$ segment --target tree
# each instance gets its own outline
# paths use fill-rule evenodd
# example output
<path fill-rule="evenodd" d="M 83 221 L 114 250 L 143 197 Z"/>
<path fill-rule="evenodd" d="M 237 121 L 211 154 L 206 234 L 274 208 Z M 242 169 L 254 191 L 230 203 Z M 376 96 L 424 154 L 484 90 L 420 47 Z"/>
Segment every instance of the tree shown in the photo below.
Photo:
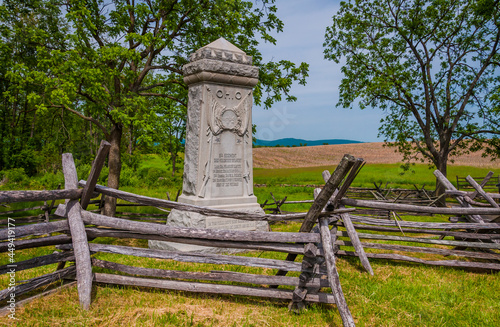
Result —
<path fill-rule="evenodd" d="M 12 72 L 21 66 L 33 74 L 46 73 L 38 70 L 39 53 L 36 48 L 41 45 L 51 48 L 60 48 L 64 43 L 64 36 L 67 31 L 67 27 L 59 18 L 59 10 L 50 3 L 38 0 L 15 1 L 11 0 L 5 0 L 0 7 L 0 59 L 2 63 L 0 67 L 0 92 L 2 99 L 0 106 L 0 169 L 23 168 L 28 175 L 33 175 L 48 166 L 47 148 L 61 150 L 70 146 L 72 138 L 69 137 L 69 130 L 76 129 L 82 125 L 59 112 L 46 115 L 38 111 L 36 106 L 30 100 L 30 94 L 36 94 L 43 91 L 43 87 L 25 82 L 17 83 L 16 78 L 12 78 Z"/>
<path fill-rule="evenodd" d="M 325 57 L 338 63 L 345 59 L 342 69 L 343 77 L 340 87 L 340 100 L 338 105 L 347 108 L 356 105 L 363 109 L 369 107 L 380 108 L 387 114 L 381 121 L 380 134 L 385 136 L 385 141 L 403 154 L 406 162 L 416 158 L 429 161 L 446 176 L 448 162 L 451 156 L 486 148 L 490 153 L 498 140 L 497 136 L 500 132 L 498 120 L 499 112 L 495 104 L 495 97 L 500 89 L 499 61 L 500 13 L 498 0 L 410 0 L 359 0 L 342 3 L 338 12 L 333 18 L 333 25 L 327 28 L 325 38 Z M 438 184 L 437 194 L 442 194 L 443 188 Z"/>
<path fill-rule="evenodd" d="M 256 88 L 255 99 L 257 104 L 262 102 L 268 107 L 284 93 L 289 101 L 295 98 L 288 94 L 292 80 L 304 84 L 308 66 L 303 63 L 298 66 L 288 61 L 264 63 L 257 47 L 260 40 L 275 43 L 274 39 L 269 33 L 274 30 L 280 31 L 283 25 L 276 15 L 274 0 L 260 0 L 254 8 L 252 1 L 231 0 L 69 0 L 62 2 L 55 0 L 39 0 L 57 7 L 61 19 L 69 26 L 64 45 L 57 47 L 39 46 L 37 50 L 39 57 L 37 70 L 48 72 L 42 75 L 18 64 L 13 71 L 13 79 L 18 83 L 25 81 L 43 87 L 43 91 L 31 94 L 31 100 L 37 103 L 39 109 L 59 108 L 69 112 L 92 124 L 99 129 L 110 143 L 108 187 L 118 188 L 121 168 L 122 136 L 129 134 L 129 148 L 132 150 L 137 129 L 145 130 L 153 128 L 146 123 L 154 110 L 146 104 L 151 98 L 162 97 L 186 106 L 187 89 L 182 79 L 182 66 L 187 63 L 189 54 L 222 36 L 252 56 L 260 69 L 261 84 Z M 105 205 L 105 214 L 114 215 L 116 199 L 108 198 Z"/>
<path fill-rule="evenodd" d="M 153 101 L 152 105 L 156 106 L 155 111 L 156 115 L 152 117 L 151 126 L 152 124 L 154 132 L 152 132 L 149 138 L 153 143 L 154 147 L 158 147 L 161 153 L 169 157 L 172 167 L 172 177 L 174 177 L 177 170 L 176 165 L 179 160 L 178 153 L 183 151 L 184 147 L 185 134 L 186 130 L 186 122 L 187 118 L 186 107 L 178 104 L 170 99 L 158 98 Z"/>

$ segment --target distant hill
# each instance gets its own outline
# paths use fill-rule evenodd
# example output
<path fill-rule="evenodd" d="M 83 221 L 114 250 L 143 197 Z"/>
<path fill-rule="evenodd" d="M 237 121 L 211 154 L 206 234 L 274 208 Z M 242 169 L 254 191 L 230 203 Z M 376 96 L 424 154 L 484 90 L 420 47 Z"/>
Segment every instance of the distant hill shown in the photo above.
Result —
<path fill-rule="evenodd" d="M 276 145 L 283 146 L 302 146 L 306 146 L 304 145 L 311 146 L 323 145 L 342 144 L 363 143 L 363 142 L 351 140 L 339 139 L 314 140 L 309 140 L 290 138 L 281 139 L 269 141 L 257 139 L 254 145 L 259 146 L 264 146 L 275 147 Z"/>

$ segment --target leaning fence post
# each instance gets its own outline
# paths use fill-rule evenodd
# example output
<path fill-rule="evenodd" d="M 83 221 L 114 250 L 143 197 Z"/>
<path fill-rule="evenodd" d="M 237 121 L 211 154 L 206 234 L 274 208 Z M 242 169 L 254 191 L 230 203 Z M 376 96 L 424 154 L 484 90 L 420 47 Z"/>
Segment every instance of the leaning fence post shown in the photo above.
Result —
<path fill-rule="evenodd" d="M 306 216 L 300 229 L 300 232 L 310 232 L 317 221 L 318 216 L 326 205 L 329 200 L 355 162 L 355 158 L 350 155 L 344 155 L 344 156 L 334 172 L 312 205 Z"/>
<path fill-rule="evenodd" d="M 478 194 L 482 196 L 489 204 L 496 208 L 500 207 L 491 197 L 484 191 L 482 187 L 485 185 L 487 181 L 486 178 L 490 179 L 492 174 L 493 176 L 493 172 L 490 171 L 488 175 L 486 177 L 484 183 L 483 185 L 478 184 L 470 175 L 466 177 L 466 179 L 471 185 L 475 190 L 475 192 L 471 195 L 471 199 L 473 199 L 472 195 Z"/>
<path fill-rule="evenodd" d="M 456 191 L 457 190 L 452 184 L 439 170 L 434 170 L 434 174 L 439 181 L 446 188 L 444 189 Z M 470 214 L 472 215 L 465 215 L 469 221 L 476 223 L 480 223 L 483 224 L 485 223 L 483 219 L 480 215 L 474 214 Z M 456 198 L 462 207 L 466 207 L 467 208 L 471 207 L 471 205 L 464 201 L 463 196 L 457 196 Z"/>
<path fill-rule="evenodd" d="M 289 305 L 289 310 L 299 313 L 306 306 L 305 297 L 311 293 L 317 293 L 321 288 L 316 288 L 306 287 L 305 284 L 314 277 L 320 271 L 320 265 L 324 263 L 324 257 L 318 257 L 319 248 L 323 248 L 320 243 L 308 243 L 304 245 L 304 255 L 302 263 L 302 272 L 299 277 L 300 283 L 294 290 L 292 300 Z M 321 191 L 320 187 L 314 190 L 314 198 L 315 200 Z M 313 233 L 319 233 L 319 226 L 315 226 L 312 230 Z"/>
<path fill-rule="evenodd" d="M 332 240 L 332 235 L 336 240 L 336 233 L 330 233 L 328 222 L 328 218 L 324 217 L 319 219 L 321 240 L 323 248 L 327 269 L 327 274 L 331 289 L 344 326 L 356 326 L 345 299 L 340 282 L 339 276 L 336 268 L 335 257 L 333 248 L 334 240 Z"/>
<path fill-rule="evenodd" d="M 310 232 L 316 223 L 321 211 L 324 209 L 331 197 L 337 189 L 344 178 L 354 164 L 356 159 L 351 155 L 345 154 L 337 167 L 315 200 L 307 213 L 301 226 L 299 232 Z M 295 261 L 297 254 L 288 253 L 286 260 L 289 261 Z M 287 274 L 287 271 L 279 270 L 276 275 L 279 276 L 283 276 Z M 338 197 L 341 198 L 343 194 Z"/>
<path fill-rule="evenodd" d="M 374 273 L 370 263 L 362 245 L 358 235 L 351 220 L 351 216 L 347 213 L 339 214 L 342 220 L 350 239 L 361 262 L 361 263 L 365 269 L 370 275 L 374 275 Z"/>
<path fill-rule="evenodd" d="M 342 220 L 350 239 L 361 262 L 361 263 L 365 269 L 370 275 L 374 275 L 373 270 L 362 245 L 358 235 L 352 222 L 349 213 L 344 213 L 339 215 Z M 359 171 L 362 167 L 364 163 L 363 159 L 357 158 L 350 172 L 345 181 L 343 187 L 338 191 L 344 193 L 347 191 L 347 187 L 351 184 L 354 179 Z M 322 175 L 326 183 L 330 175 L 328 171 L 324 171 Z"/>
<path fill-rule="evenodd" d="M 90 201 L 92 194 L 97 183 L 98 178 L 103 167 L 111 146 L 109 142 L 102 140 L 97 154 L 94 160 L 87 182 L 84 187 L 81 199 L 81 208 L 86 209 Z"/>
<path fill-rule="evenodd" d="M 76 265 L 77 286 L 80 304 L 85 310 L 89 309 L 91 301 L 92 281 L 93 278 L 90 254 L 85 227 L 81 215 L 81 207 L 78 200 L 70 200 L 66 206 L 66 211 L 68 215 L 68 222 L 72 239 Z M 73 158 L 72 153 L 66 153 L 62 155 L 63 170 L 65 181 L 65 189 L 74 189 L 78 188 L 78 181 L 76 169 Z"/>

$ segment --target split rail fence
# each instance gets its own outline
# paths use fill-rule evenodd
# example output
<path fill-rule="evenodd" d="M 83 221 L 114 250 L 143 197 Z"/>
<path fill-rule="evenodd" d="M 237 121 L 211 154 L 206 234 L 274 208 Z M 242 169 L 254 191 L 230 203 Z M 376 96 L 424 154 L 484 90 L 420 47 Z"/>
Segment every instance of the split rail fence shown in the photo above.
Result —
<path fill-rule="evenodd" d="M 0 252 L 55 245 L 59 252 L 1 266 L 0 273 L 7 274 L 14 264 L 16 271 L 59 263 L 55 272 L 21 282 L 14 288 L 16 297 L 61 280 L 76 280 L 80 304 L 85 309 L 90 308 L 92 287 L 97 283 L 140 286 L 194 292 L 243 295 L 290 300 L 290 310 L 299 311 L 310 302 L 335 303 L 345 326 L 354 326 L 354 321 L 343 293 L 336 265 L 336 256 L 357 256 L 367 273 L 374 274 L 369 259 L 399 260 L 423 264 L 494 270 L 500 270 L 499 237 L 500 225 L 496 218 L 500 213 L 500 209 L 492 197 L 483 191 L 479 184 L 475 195 L 457 190 L 448 182 L 448 193 L 457 197 L 461 206 L 454 208 L 441 208 L 351 199 L 345 197 L 348 188 L 364 164 L 363 160 L 346 154 L 333 173 L 324 172 L 325 186 L 314 191 L 314 200 L 308 213 L 281 214 L 253 214 L 201 207 L 138 195 L 108 188 L 95 184 L 109 149 L 109 144 L 103 142 L 95 160 L 88 180 L 79 182 L 71 154 L 63 154 L 63 169 L 66 189 L 49 191 L 12 191 L 0 192 L 0 203 L 65 200 L 65 204 L 58 206 L 55 214 L 66 219 L 0 230 Z M 299 232 L 265 232 L 184 228 L 148 222 L 126 220 L 86 211 L 91 198 L 100 194 L 143 205 L 196 212 L 200 214 L 254 221 L 274 222 L 303 219 Z M 230 249 L 256 250 L 286 253 L 287 257 L 283 260 L 216 254 L 186 253 L 97 243 L 100 237 L 156 240 Z M 129 256 L 221 265 L 224 269 L 208 272 L 157 269 L 131 266 L 99 259 L 97 253 L 113 253 Z M 454 223 L 431 223 L 378 219 L 353 215 L 354 207 L 379 208 L 388 210 L 458 216 Z M 228 265 L 277 269 L 276 275 L 242 273 L 228 270 Z M 488 199 L 489 207 L 474 208 L 476 195 Z M 445 256 L 443 260 L 425 260 L 418 257 L 422 253 Z M 10 288 L 0 291 L 0 301 L 6 301 L 13 292 Z M 100 267 L 126 274 L 98 273 Z M 400 245 L 399 242 L 423 244 L 428 246 Z M 446 177 L 436 175 L 446 183 Z M 289 272 L 295 272 L 295 276 L 286 276 Z M 400 255 L 401 250 L 412 254 Z M 295 262 L 300 254 L 303 261 Z M 64 266 L 73 261 L 74 265 Z"/>
<path fill-rule="evenodd" d="M 388 187 L 388 182 L 384 187 L 382 183 L 374 183 L 374 187 L 350 187 L 346 193 L 346 197 L 354 199 L 380 201 L 391 203 L 397 203 L 410 204 L 420 206 L 434 206 L 441 197 L 435 196 L 434 191 L 426 190 L 424 184 L 421 188 L 414 185 L 414 189 L 408 189 Z M 309 203 L 313 203 L 315 200 L 304 200 L 292 201 L 288 200 L 286 196 L 282 199 L 276 199 L 273 193 L 270 192 L 273 201 L 266 201 L 260 205 L 267 212 L 276 214 L 289 212 L 283 209 L 283 206 L 289 207 L 291 205 Z M 388 210 L 380 209 L 371 209 L 366 208 L 362 209 L 358 209 L 357 213 L 368 214 L 373 216 L 386 217 L 392 213 Z M 322 187 L 318 185 L 292 185 L 298 187 Z M 286 184 L 281 185 L 286 187 Z"/>
<path fill-rule="evenodd" d="M 473 187 L 469 182 L 468 178 L 473 180 L 477 182 L 483 180 L 481 177 L 469 177 L 471 176 L 466 177 L 458 176 L 457 174 L 456 179 L 456 186 L 458 190 L 463 189 L 461 190 L 473 189 Z M 488 191 L 497 193 L 500 192 L 500 175 L 494 176 L 492 175 L 488 181 L 488 182 L 483 185 L 482 186 L 483 190 L 488 190 Z"/>

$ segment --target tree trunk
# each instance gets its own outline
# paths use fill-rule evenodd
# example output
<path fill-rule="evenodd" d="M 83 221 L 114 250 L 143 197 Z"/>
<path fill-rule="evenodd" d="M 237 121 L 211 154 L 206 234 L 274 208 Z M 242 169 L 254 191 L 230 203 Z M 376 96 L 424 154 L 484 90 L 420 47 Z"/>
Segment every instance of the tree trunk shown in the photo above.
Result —
<path fill-rule="evenodd" d="M 134 131 L 133 127 L 134 127 L 132 123 L 130 124 L 129 133 L 129 139 L 128 150 L 128 154 L 131 155 L 133 154 L 134 146 Z"/>
<path fill-rule="evenodd" d="M 33 138 L 34 136 L 35 129 L 36 125 L 35 126 L 36 120 L 36 109 L 34 112 L 31 128 L 30 134 L 30 138 Z"/>
<path fill-rule="evenodd" d="M 94 145 L 95 147 L 94 141 L 94 137 L 92 127 L 92 122 L 89 121 L 89 135 L 91 142 L 89 142 L 90 144 L 89 149 L 90 147 L 90 153 L 91 157 L 93 157 L 95 156 L 94 151 Z"/>
<path fill-rule="evenodd" d="M 175 175 L 176 169 L 176 162 L 177 152 L 176 154 L 173 150 L 171 153 L 172 165 L 172 177 L 176 176 Z"/>
<path fill-rule="evenodd" d="M 112 129 L 110 139 L 109 141 L 111 145 L 109 153 L 108 164 L 109 169 L 108 180 L 107 186 L 114 189 L 119 189 L 119 184 L 121 169 L 121 160 L 120 149 L 122 134 L 122 126 L 118 124 L 115 124 Z M 106 196 L 105 200 L 104 211 L 104 215 L 110 216 L 114 216 L 116 211 L 116 198 Z"/>
<path fill-rule="evenodd" d="M 445 176 L 447 176 L 447 158 L 441 157 L 439 158 L 438 159 L 438 163 L 436 168 Z M 435 194 L 437 198 L 445 193 L 445 188 L 436 178 L 436 189 Z M 446 197 L 444 196 L 436 202 L 436 205 L 440 207 L 446 207 Z"/>

